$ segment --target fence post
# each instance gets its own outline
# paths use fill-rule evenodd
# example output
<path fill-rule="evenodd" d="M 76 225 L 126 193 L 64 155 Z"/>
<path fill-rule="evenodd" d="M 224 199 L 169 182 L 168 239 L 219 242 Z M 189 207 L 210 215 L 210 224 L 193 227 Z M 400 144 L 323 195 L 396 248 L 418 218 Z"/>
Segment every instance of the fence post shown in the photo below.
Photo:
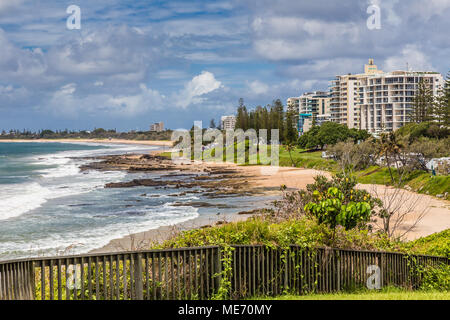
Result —
<path fill-rule="evenodd" d="M 380 258 L 379 262 L 380 266 L 380 285 L 382 289 L 384 285 L 384 270 L 385 266 L 384 261 L 385 260 L 384 257 L 385 254 L 384 253 L 380 253 L 379 259 Z"/>
<path fill-rule="evenodd" d="M 215 284 L 216 293 L 217 293 L 220 287 L 221 280 L 222 276 L 221 271 L 222 273 L 222 249 L 219 245 L 219 247 L 217 247 L 216 260 L 216 264 L 215 262 L 216 267 L 214 271 L 217 275 L 215 280 L 216 286 Z M 231 281 L 231 279 L 228 280 Z"/>
<path fill-rule="evenodd" d="M 337 292 L 340 292 L 341 288 L 341 266 L 340 251 L 341 250 L 337 249 L 333 251 L 337 254 L 335 254 L 336 262 L 335 264 L 337 268 Z"/>
<path fill-rule="evenodd" d="M 135 267 L 134 274 L 135 285 L 134 286 L 135 292 L 135 296 L 136 300 L 143 300 L 143 287 L 142 266 L 142 255 L 143 254 L 139 253 L 137 255 L 137 259 L 135 260 L 134 267 Z"/>

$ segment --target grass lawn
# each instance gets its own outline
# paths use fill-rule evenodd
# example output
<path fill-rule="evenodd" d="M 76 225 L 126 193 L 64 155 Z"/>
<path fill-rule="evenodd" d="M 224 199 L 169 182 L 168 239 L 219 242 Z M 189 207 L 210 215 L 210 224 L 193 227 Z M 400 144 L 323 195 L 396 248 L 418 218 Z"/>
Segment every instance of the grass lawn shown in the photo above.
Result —
<path fill-rule="evenodd" d="M 303 149 L 297 148 L 289 154 L 283 145 L 279 147 L 279 165 L 283 167 L 292 167 L 294 163 L 296 168 L 303 168 L 323 170 L 335 173 L 340 170 L 338 164 L 334 160 L 322 158 L 322 152 L 318 151 L 308 152 Z M 447 200 L 450 200 L 450 176 L 433 176 L 429 173 L 421 171 L 416 171 L 411 173 L 408 177 L 404 177 L 404 184 L 409 186 L 413 191 L 424 194 L 435 195 L 449 193 Z M 364 184 L 378 184 L 389 185 L 391 182 L 390 174 L 387 168 L 381 168 L 377 166 L 373 166 L 363 170 L 355 172 L 358 182 Z M 259 154 L 249 154 L 248 145 L 248 141 L 245 142 L 245 165 L 257 164 L 261 164 L 262 160 Z M 215 154 L 215 150 L 206 150 L 203 155 L 205 161 L 211 161 Z M 224 161 L 227 152 L 227 148 L 234 148 L 235 157 L 234 161 L 237 162 L 237 144 L 223 148 L 223 157 Z M 171 153 L 167 152 L 160 155 L 170 158 Z M 397 172 L 393 168 L 393 174 L 395 178 L 399 178 Z M 266 149 L 269 156 L 271 152 L 270 144 Z M 270 161 L 270 157 L 264 160 Z"/>
<path fill-rule="evenodd" d="M 259 300 L 450 300 L 450 292 L 448 291 L 440 292 L 442 291 L 403 291 L 399 289 L 393 289 L 389 290 L 384 290 L 380 292 L 370 291 L 371 292 L 349 293 L 327 294 L 317 294 L 301 296 L 291 295 L 287 295 L 274 298 L 271 297 L 255 298 Z"/>

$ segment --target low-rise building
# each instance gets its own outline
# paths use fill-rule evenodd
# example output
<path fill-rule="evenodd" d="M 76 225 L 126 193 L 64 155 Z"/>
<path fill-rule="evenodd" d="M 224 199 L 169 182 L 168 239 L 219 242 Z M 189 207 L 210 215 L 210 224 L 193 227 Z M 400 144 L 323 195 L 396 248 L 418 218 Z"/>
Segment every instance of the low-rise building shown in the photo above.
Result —
<path fill-rule="evenodd" d="M 150 126 L 150 131 L 155 132 L 160 132 L 164 131 L 164 123 L 162 122 L 158 122 L 160 123 L 155 123 Z"/>
<path fill-rule="evenodd" d="M 234 130 L 235 128 L 236 122 L 236 118 L 234 115 L 231 115 L 227 116 L 222 116 L 221 119 L 221 126 L 222 130 Z"/>

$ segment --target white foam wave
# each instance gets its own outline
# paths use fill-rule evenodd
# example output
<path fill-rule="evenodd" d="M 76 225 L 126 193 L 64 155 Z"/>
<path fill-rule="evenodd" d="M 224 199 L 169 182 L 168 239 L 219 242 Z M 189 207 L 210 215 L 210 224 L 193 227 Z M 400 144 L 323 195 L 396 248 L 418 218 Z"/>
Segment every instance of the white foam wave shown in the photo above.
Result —
<path fill-rule="evenodd" d="M 10 219 L 19 216 L 24 213 L 37 208 L 47 201 L 47 197 L 51 195 L 51 191 L 48 189 L 43 187 L 37 183 L 29 183 L 27 184 L 22 184 L 8 185 L 8 188 L 0 189 L 0 220 Z"/>
<path fill-rule="evenodd" d="M 164 210 L 163 207 L 143 210 L 148 214 L 146 220 L 123 222 L 106 225 L 102 227 L 93 229 L 89 228 L 71 233 L 55 233 L 49 234 L 44 238 L 19 242 L 8 242 L 0 243 L 0 252 L 10 253 L 15 252 L 18 257 L 42 255 L 54 255 L 64 252 L 64 254 L 77 254 L 86 253 L 91 250 L 105 246 L 112 240 L 122 238 L 131 234 L 142 232 L 158 228 L 164 226 L 169 226 L 191 220 L 199 216 L 197 209 L 189 207 L 177 208 L 172 207 L 167 203 Z M 131 248 L 122 248 L 125 250 L 131 250 Z M 66 250 L 71 247 L 69 251 Z"/>

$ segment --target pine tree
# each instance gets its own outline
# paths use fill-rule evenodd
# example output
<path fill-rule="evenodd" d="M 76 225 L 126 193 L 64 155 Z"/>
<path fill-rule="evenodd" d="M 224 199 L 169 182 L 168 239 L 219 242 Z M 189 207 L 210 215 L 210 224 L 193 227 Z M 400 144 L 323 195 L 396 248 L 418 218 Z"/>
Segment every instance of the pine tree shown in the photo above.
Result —
<path fill-rule="evenodd" d="M 433 120 L 434 98 L 433 94 L 428 84 L 424 83 L 423 78 L 420 82 L 413 101 L 414 101 L 412 113 L 410 115 L 410 122 L 420 123 Z"/>
<path fill-rule="evenodd" d="M 289 110 L 286 114 L 286 119 L 285 128 L 284 139 L 287 144 L 296 142 L 298 137 L 298 135 L 295 122 L 295 113 L 291 110 Z"/>
<path fill-rule="evenodd" d="M 434 118 L 440 125 L 444 125 L 449 126 L 450 124 L 450 71 L 447 75 L 447 78 L 443 88 L 440 89 L 434 105 Z"/>

